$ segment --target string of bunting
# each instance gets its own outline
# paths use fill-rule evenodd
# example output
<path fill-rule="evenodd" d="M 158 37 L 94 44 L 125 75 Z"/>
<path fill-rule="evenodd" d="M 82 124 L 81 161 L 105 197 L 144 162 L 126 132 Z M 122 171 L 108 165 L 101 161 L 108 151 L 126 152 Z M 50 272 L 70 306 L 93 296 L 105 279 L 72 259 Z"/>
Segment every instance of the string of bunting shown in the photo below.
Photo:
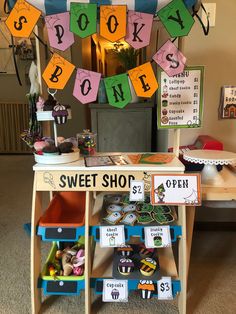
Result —
<path fill-rule="evenodd" d="M 138 12 L 133 10 L 129 10 L 127 15 L 127 5 L 100 5 L 99 15 L 100 35 L 111 42 L 115 42 L 123 38 L 131 46 L 135 49 L 138 49 L 149 46 L 154 15 L 149 13 Z M 96 33 L 98 23 L 98 6 L 94 3 L 86 3 L 70 2 L 70 12 L 64 12 L 45 16 L 45 21 L 47 29 L 50 46 L 59 50 L 64 51 L 70 47 L 75 41 L 74 35 L 84 38 Z M 109 104 L 115 107 L 122 108 L 126 106 L 131 100 L 131 95 L 128 75 L 138 97 L 151 98 L 158 88 L 158 83 L 150 61 L 146 63 L 129 70 L 127 74 L 121 74 L 105 78 L 104 81 Z M 157 15 L 171 37 L 178 37 L 185 36 L 190 32 L 195 20 L 182 0 L 173 0 L 159 10 Z M 31 34 L 42 12 L 31 4 L 23 0 L 17 0 L 5 23 L 14 37 L 29 37 Z M 64 88 L 76 67 L 57 53 L 54 53 L 43 74 L 43 78 L 49 89 L 64 89 Z M 73 94 L 81 103 L 85 104 L 96 101 L 101 77 L 100 73 L 78 68 L 77 70 Z M 170 76 L 178 75 L 183 72 L 186 62 L 186 58 L 169 39 L 156 53 L 152 59 Z"/>

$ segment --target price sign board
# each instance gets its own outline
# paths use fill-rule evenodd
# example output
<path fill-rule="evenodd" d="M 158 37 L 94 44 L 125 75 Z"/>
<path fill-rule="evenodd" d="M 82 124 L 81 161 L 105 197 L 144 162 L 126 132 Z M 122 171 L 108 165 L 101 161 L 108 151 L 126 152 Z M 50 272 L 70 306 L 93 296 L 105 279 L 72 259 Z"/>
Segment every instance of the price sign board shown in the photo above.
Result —
<path fill-rule="evenodd" d="M 152 177 L 151 204 L 156 205 L 163 205 L 161 204 L 170 205 L 183 205 L 190 206 L 192 205 L 196 206 L 200 206 L 201 204 L 200 174 L 175 174 L 171 175 L 153 174 Z"/>
<path fill-rule="evenodd" d="M 169 77 L 164 71 L 160 72 L 158 81 L 161 86 L 159 94 L 158 119 L 158 128 L 164 128 L 168 129 L 173 128 L 190 128 L 201 127 L 202 122 L 203 92 L 203 81 L 204 67 L 200 66 L 196 67 L 186 67 L 182 73 Z"/>
<path fill-rule="evenodd" d="M 146 227 L 144 228 L 145 238 L 145 246 L 148 248 L 167 247 L 170 247 L 171 245 L 171 239 L 170 230 L 170 226 L 155 226 L 151 227 Z"/>
<path fill-rule="evenodd" d="M 130 193 L 129 200 L 132 201 L 144 201 L 144 181 L 138 181 L 134 180 L 130 182 Z"/>
<path fill-rule="evenodd" d="M 162 279 L 157 282 L 158 284 L 158 299 L 161 300 L 169 300 L 173 299 L 172 286 L 171 281 L 171 277 L 162 277 Z"/>
<path fill-rule="evenodd" d="M 126 280 L 118 280 L 110 279 L 107 279 L 103 280 L 103 293 L 102 298 L 103 302 L 128 302 L 128 281 Z"/>
<path fill-rule="evenodd" d="M 122 225 L 119 225 L 115 226 L 101 226 L 100 229 L 100 246 L 103 247 L 119 247 L 125 244 L 125 237 L 124 226 Z"/>

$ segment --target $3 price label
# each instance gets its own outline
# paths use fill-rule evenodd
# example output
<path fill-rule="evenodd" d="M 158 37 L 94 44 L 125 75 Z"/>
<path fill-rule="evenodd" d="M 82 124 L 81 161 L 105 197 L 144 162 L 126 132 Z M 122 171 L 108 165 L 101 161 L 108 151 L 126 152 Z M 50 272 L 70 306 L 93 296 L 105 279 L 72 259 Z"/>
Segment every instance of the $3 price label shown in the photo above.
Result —
<path fill-rule="evenodd" d="M 173 299 L 172 287 L 171 278 L 172 277 L 162 277 L 162 279 L 158 281 L 158 299 L 163 300 L 168 300 Z"/>
<path fill-rule="evenodd" d="M 130 191 L 129 200 L 132 201 L 144 201 L 144 181 L 138 181 L 134 180 L 130 182 Z"/>

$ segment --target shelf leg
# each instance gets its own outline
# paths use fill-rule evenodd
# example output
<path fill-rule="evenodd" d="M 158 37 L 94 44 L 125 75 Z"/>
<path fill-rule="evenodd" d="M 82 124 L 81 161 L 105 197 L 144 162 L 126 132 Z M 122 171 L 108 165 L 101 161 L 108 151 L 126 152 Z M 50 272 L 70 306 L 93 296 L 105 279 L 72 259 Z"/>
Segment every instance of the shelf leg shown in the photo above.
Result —
<path fill-rule="evenodd" d="M 91 312 L 91 292 L 90 285 L 91 265 L 91 241 L 89 233 L 90 219 L 90 208 L 92 208 L 91 200 L 93 196 L 93 193 L 87 191 L 86 194 L 86 198 L 85 219 L 85 314 L 90 314 Z"/>
<path fill-rule="evenodd" d="M 186 314 L 187 291 L 187 257 L 186 236 L 186 206 L 179 206 L 178 214 L 179 218 L 179 222 L 182 226 L 182 235 L 179 241 L 179 261 L 178 266 L 179 276 L 181 283 L 181 291 L 178 297 L 178 303 L 179 313 L 182 314 Z"/>
<path fill-rule="evenodd" d="M 36 234 L 36 230 L 37 224 L 42 213 L 42 192 L 36 191 L 36 175 L 34 181 L 33 196 L 32 203 L 32 207 L 31 230 L 31 295 L 32 313 L 35 314 L 39 313 L 41 305 L 41 289 L 38 288 L 38 281 L 41 271 L 41 239 Z"/>
<path fill-rule="evenodd" d="M 193 206 L 188 206 L 187 210 L 186 211 L 186 223 L 187 229 L 186 233 L 187 241 L 187 279 L 188 277 L 189 271 L 190 257 L 191 253 L 192 241 L 194 227 L 195 211 L 195 207 Z"/>

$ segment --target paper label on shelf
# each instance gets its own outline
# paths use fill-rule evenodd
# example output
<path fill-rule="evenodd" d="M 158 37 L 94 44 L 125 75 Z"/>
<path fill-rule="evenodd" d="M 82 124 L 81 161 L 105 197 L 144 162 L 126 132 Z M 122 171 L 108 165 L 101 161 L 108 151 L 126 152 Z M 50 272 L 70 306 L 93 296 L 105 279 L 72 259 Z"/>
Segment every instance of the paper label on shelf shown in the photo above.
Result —
<path fill-rule="evenodd" d="M 144 201 L 144 181 L 142 181 L 132 180 L 130 183 L 130 193 L 129 200 L 132 201 Z"/>
<path fill-rule="evenodd" d="M 110 279 L 107 279 L 103 280 L 103 294 L 102 298 L 103 302 L 128 302 L 128 281 L 126 280 L 118 280 Z"/>
<path fill-rule="evenodd" d="M 173 299 L 172 289 L 171 278 L 172 277 L 162 277 L 162 279 L 157 282 L 158 286 L 158 299 L 161 300 L 168 300 Z"/>
<path fill-rule="evenodd" d="M 145 246 L 148 248 L 167 247 L 169 247 L 171 246 L 171 242 L 170 227 L 168 226 L 155 226 L 151 227 L 146 227 L 144 228 L 145 236 Z"/>
<path fill-rule="evenodd" d="M 124 226 L 122 225 L 119 225 L 115 226 L 101 226 L 100 229 L 100 246 L 103 247 L 119 247 L 125 244 L 125 237 Z"/>

